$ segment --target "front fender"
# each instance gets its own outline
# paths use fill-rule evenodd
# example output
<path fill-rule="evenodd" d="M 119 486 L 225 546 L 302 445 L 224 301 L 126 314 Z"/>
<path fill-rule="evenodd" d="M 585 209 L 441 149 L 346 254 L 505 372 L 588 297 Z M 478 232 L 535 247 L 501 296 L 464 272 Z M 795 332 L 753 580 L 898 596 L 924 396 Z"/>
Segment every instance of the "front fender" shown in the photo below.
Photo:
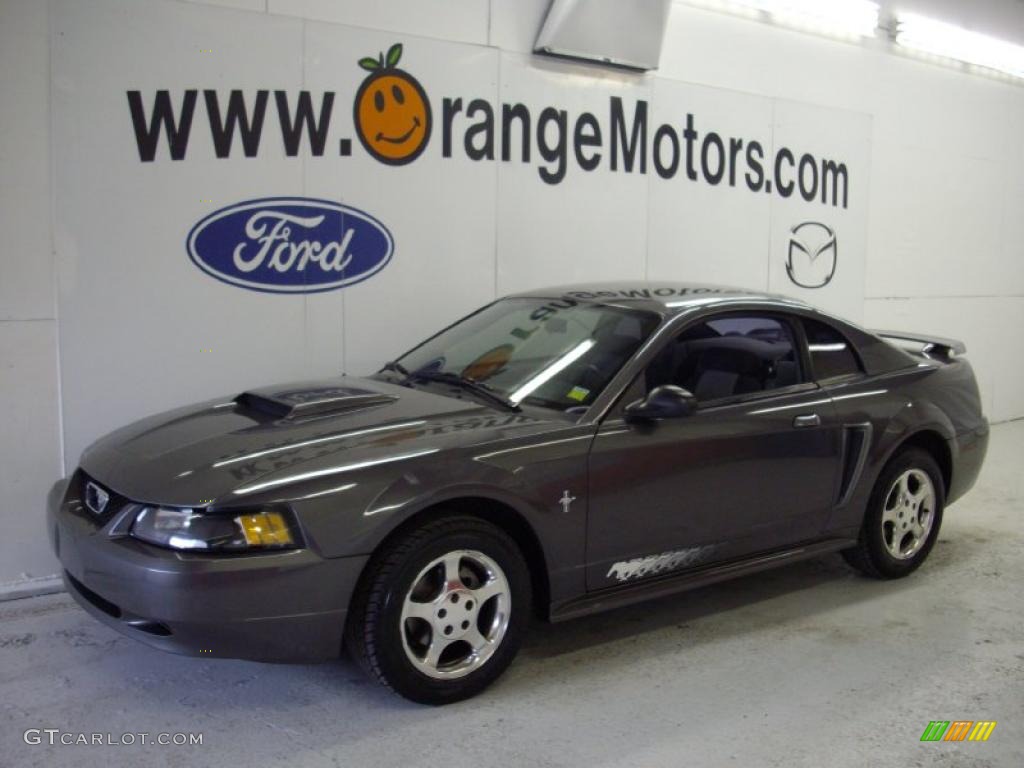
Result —
<path fill-rule="evenodd" d="M 411 518 L 427 509 L 458 499 L 479 498 L 511 508 L 533 527 L 544 511 L 537 498 L 531 498 L 528 490 L 509 473 L 491 468 L 475 467 L 471 463 L 468 468 L 461 468 L 455 480 L 449 475 L 442 482 L 415 472 L 406 472 L 380 487 L 378 492 L 367 502 L 358 514 L 346 513 L 343 536 L 332 538 L 332 549 L 327 556 L 344 556 L 372 553 L 389 534 Z"/>
<path fill-rule="evenodd" d="M 479 499 L 511 509 L 531 530 L 541 545 L 553 600 L 575 597 L 585 589 L 583 583 L 587 510 L 586 455 L 593 436 L 592 428 L 573 427 L 556 438 L 541 442 L 517 441 L 494 448 L 462 451 L 410 462 L 396 471 L 375 471 L 355 477 L 348 488 L 291 501 L 309 538 L 325 558 L 372 554 L 392 531 L 416 515 L 455 499 Z M 572 500 L 570 505 L 560 503 L 567 493 Z"/>

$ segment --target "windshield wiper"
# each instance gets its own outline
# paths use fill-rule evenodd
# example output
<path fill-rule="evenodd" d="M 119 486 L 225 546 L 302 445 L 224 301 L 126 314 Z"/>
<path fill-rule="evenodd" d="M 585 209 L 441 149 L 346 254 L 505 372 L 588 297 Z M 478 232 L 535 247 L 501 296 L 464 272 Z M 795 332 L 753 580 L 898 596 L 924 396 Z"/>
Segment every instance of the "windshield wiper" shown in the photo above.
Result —
<path fill-rule="evenodd" d="M 452 372 L 432 371 L 417 371 L 409 374 L 409 378 L 451 384 L 470 391 L 483 397 L 509 410 L 516 411 L 521 411 L 521 407 L 504 396 L 488 385 L 478 381 L 460 376 Z"/>
<path fill-rule="evenodd" d="M 399 374 L 408 379 L 410 375 L 409 371 L 400 363 L 396 361 L 385 362 L 380 371 L 391 371 Z"/>

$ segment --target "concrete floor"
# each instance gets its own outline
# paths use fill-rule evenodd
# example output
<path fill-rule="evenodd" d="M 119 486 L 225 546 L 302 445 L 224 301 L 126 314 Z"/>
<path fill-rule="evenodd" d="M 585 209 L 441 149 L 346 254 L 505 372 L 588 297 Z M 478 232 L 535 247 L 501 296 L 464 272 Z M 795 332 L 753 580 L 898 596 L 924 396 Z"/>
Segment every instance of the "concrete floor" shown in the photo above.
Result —
<path fill-rule="evenodd" d="M 994 427 L 988 463 L 976 490 L 951 509 L 931 559 L 917 574 L 902 582 L 882 583 L 855 576 L 837 555 L 560 626 L 537 625 L 520 657 L 499 684 L 476 700 L 440 709 L 417 707 L 384 692 L 346 661 L 313 666 L 283 666 L 177 657 L 153 651 L 94 622 L 64 594 L 0 603 L 0 765 L 7 766 L 302 766 L 641 766 L 1023 766 L 1024 751 L 1024 421 Z M 27 728 L 57 728 L 65 732 L 203 732 L 203 746 L 26 746 L 22 735 Z M 929 720 L 998 720 L 988 743 L 920 743 L 919 738 Z"/>

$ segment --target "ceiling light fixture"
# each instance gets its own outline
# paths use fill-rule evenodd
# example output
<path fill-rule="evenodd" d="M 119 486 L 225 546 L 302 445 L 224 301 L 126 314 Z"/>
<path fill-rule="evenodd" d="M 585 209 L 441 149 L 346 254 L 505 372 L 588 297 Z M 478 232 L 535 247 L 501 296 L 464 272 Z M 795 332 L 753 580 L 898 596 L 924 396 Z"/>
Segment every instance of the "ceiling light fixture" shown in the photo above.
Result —
<path fill-rule="evenodd" d="M 899 13 L 897 18 L 896 43 L 904 48 L 938 57 L 954 60 L 993 70 L 1019 78 L 1024 78 L 1024 46 L 1016 45 L 1003 40 L 967 30 L 961 27 L 914 14 Z"/>
<path fill-rule="evenodd" d="M 828 35 L 849 38 L 873 37 L 878 24 L 879 14 L 879 4 L 868 0 L 685 0 L 693 5 L 734 13 L 752 18 L 759 18 L 796 29 Z"/>

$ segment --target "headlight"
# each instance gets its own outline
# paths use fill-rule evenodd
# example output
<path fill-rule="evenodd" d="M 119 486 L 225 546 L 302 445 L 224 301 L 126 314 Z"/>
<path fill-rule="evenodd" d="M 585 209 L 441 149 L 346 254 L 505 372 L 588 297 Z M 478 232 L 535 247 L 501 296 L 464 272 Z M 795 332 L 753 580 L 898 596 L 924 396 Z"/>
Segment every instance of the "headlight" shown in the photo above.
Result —
<path fill-rule="evenodd" d="M 236 552 L 241 551 L 292 548 L 297 546 L 291 527 L 283 512 L 274 510 L 261 510 L 234 515 L 227 513 L 203 513 L 191 509 L 145 506 L 137 513 L 131 528 L 131 535 L 146 542 L 173 549 L 184 550 Z"/>

